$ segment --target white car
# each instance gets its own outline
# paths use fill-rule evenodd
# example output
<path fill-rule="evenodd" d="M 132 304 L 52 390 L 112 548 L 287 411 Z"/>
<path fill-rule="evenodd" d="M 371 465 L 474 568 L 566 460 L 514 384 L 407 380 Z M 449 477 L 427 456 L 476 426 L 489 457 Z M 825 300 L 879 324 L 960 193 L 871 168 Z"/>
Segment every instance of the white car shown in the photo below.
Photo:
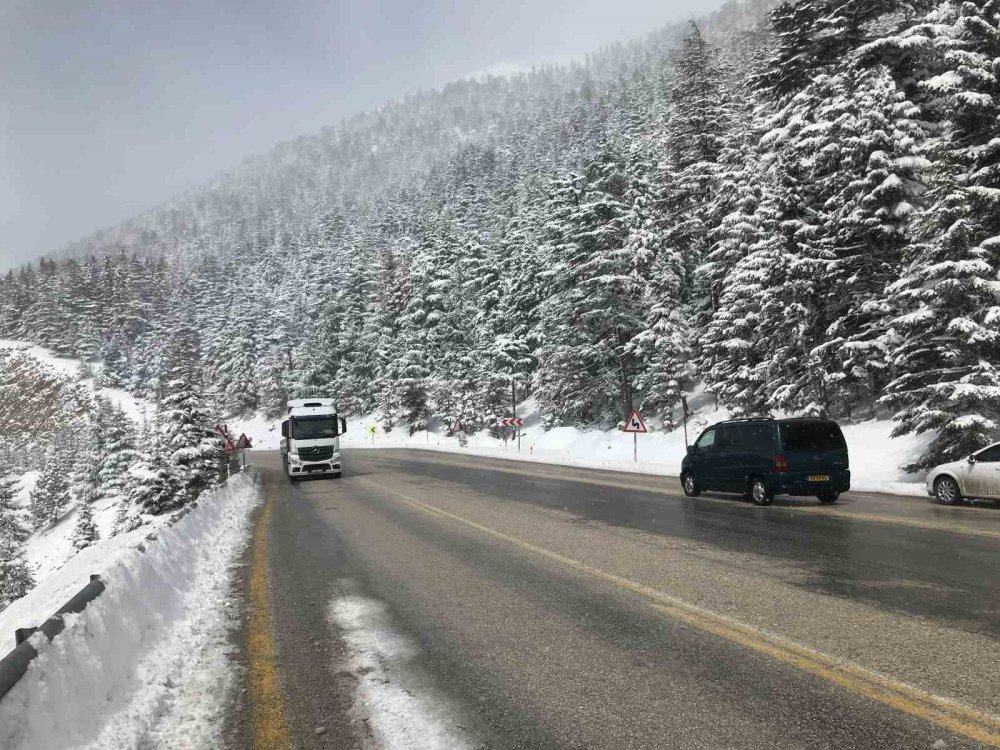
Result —
<path fill-rule="evenodd" d="M 961 503 L 965 497 L 1000 500 L 1000 443 L 995 443 L 971 455 L 965 459 L 941 465 L 933 469 L 927 477 L 927 493 L 943 504 L 950 505 Z"/>

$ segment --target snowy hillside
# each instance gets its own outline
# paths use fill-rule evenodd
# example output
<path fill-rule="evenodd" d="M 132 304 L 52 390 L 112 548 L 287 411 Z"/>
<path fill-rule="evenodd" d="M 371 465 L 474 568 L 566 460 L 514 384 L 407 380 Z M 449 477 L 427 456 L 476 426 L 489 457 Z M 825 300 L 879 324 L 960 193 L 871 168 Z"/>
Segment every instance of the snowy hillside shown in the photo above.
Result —
<path fill-rule="evenodd" d="M 125 391 L 104 385 L 101 364 L 54 356 L 42 347 L 6 340 L 0 344 L 0 624 L 26 617 L 25 606 L 33 619 L 43 610 L 46 617 L 87 581 L 78 561 L 110 563 L 129 545 L 164 522 L 164 512 L 177 509 L 198 495 L 184 486 L 186 480 L 199 491 L 211 485 L 218 476 L 218 451 L 210 425 L 199 428 L 190 418 L 197 403 L 189 400 L 172 411 L 191 435 L 179 441 L 158 409 Z M 151 454 L 150 447 L 171 445 L 171 453 Z M 166 429 L 149 430 L 156 417 Z M 205 445 L 212 455 L 201 460 Z M 13 629 L 6 629 L 0 638 L 11 636 Z M 38 624 L 27 620 L 17 626 Z"/>

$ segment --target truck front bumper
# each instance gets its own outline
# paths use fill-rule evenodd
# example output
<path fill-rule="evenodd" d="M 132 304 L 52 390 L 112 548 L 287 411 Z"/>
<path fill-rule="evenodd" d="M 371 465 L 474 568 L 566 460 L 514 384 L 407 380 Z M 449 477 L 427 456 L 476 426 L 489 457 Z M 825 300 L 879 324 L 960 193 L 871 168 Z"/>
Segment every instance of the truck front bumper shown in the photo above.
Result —
<path fill-rule="evenodd" d="M 289 475 L 293 476 L 315 474 L 328 474 L 332 473 L 339 474 L 342 470 L 341 462 L 338 456 L 331 460 L 316 462 L 302 462 L 293 456 L 288 455 L 288 471 Z"/>

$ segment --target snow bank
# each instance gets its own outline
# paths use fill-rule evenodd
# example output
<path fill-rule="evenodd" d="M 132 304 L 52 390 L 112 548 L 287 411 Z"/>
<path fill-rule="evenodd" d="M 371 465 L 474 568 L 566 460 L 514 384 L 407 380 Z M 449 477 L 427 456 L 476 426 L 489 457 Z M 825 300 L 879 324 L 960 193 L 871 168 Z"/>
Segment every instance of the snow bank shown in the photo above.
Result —
<path fill-rule="evenodd" d="M 251 475 L 245 474 L 202 496 L 197 507 L 172 527 L 159 527 L 156 540 L 144 542 L 145 552 L 134 547 L 150 528 L 110 539 L 83 552 L 0 615 L 0 629 L 6 639 L 14 627 L 37 625 L 87 582 L 87 575 L 100 572 L 107 588 L 84 612 L 67 617 L 66 629 L 50 643 L 42 636 L 38 654 L 23 678 L 0 703 L 0 747 L 10 750 L 21 748 L 217 748 L 225 702 L 235 681 L 228 633 L 236 623 L 237 613 L 229 611 L 232 568 L 248 537 L 252 510 L 260 502 L 260 493 Z"/>
<path fill-rule="evenodd" d="M 638 461 L 633 461 L 633 437 L 616 429 L 557 427 L 547 431 L 542 428 L 539 410 L 532 398 L 518 405 L 517 414 L 525 416 L 525 426 L 521 432 L 521 446 L 492 437 L 486 429 L 467 436 L 466 446 L 461 446 L 457 435 L 445 436 L 445 425 L 432 422 L 429 430 L 410 435 L 400 427 L 385 434 L 373 414 L 349 420 L 347 433 L 342 439 L 343 448 L 392 448 L 425 449 L 562 465 L 672 476 L 679 475 L 681 462 L 686 453 L 684 427 L 665 432 L 655 420 L 646 420 L 651 432 L 637 437 Z M 926 494 L 921 476 L 905 474 L 898 468 L 915 459 L 933 438 L 933 434 L 890 438 L 896 424 L 889 420 L 872 420 L 861 423 L 841 425 L 849 448 L 853 490 L 922 496 Z M 699 388 L 687 396 L 693 415 L 687 425 L 688 441 L 692 443 L 707 425 L 731 418 L 728 410 L 714 405 L 712 398 Z M 232 425 L 234 433 L 245 432 L 258 450 L 277 450 L 280 442 L 280 420 L 270 420 L 259 416 Z"/>
<path fill-rule="evenodd" d="M 464 727 L 459 713 L 436 689 L 415 665 L 419 652 L 412 642 L 392 630 L 383 603 L 349 593 L 334 600 L 329 607 L 329 618 L 350 649 L 352 661 L 348 666 L 358 678 L 359 706 L 374 736 L 377 747 L 387 750 L 461 750 L 482 747 Z M 342 582 L 349 588 L 351 582 Z"/>
<path fill-rule="evenodd" d="M 419 432 L 411 436 L 402 429 L 383 434 L 372 415 L 351 422 L 342 442 L 343 448 L 394 448 L 423 449 L 552 464 L 673 476 L 677 476 L 686 450 L 682 428 L 668 432 L 659 431 L 638 436 L 638 462 L 633 461 L 633 437 L 616 429 L 603 430 L 560 427 L 545 432 L 529 417 L 522 435 L 520 453 L 516 444 L 492 438 L 486 430 L 469 436 L 466 447 L 461 446 L 456 436 L 445 436 L 440 426 L 432 425 L 429 433 Z M 873 420 L 868 422 L 841 426 L 849 447 L 852 471 L 852 488 L 857 491 L 880 492 L 918 496 L 926 495 L 922 476 L 905 474 L 899 468 L 919 455 L 934 435 L 889 437 L 895 425 L 892 421 Z M 275 422 L 273 431 L 265 427 L 255 432 L 254 449 L 277 450 L 280 436 Z M 704 426 L 729 417 L 721 409 L 708 420 L 702 415 L 688 423 L 689 440 L 693 441 Z M 374 438 L 367 430 L 372 426 L 376 427 Z"/>

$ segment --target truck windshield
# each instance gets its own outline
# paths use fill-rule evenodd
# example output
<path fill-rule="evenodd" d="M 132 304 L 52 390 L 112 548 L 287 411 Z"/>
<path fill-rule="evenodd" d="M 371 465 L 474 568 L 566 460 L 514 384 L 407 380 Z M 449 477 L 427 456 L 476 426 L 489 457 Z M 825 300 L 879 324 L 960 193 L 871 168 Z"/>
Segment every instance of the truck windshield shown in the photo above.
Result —
<path fill-rule="evenodd" d="M 786 422 L 781 424 L 781 437 L 784 450 L 797 450 L 820 451 L 846 448 L 846 444 L 842 433 L 838 425 L 832 422 Z"/>
<path fill-rule="evenodd" d="M 337 421 L 335 417 L 323 416 L 321 417 L 304 417 L 296 418 L 291 421 L 291 436 L 295 439 L 314 439 L 333 438 L 338 436 Z"/>

